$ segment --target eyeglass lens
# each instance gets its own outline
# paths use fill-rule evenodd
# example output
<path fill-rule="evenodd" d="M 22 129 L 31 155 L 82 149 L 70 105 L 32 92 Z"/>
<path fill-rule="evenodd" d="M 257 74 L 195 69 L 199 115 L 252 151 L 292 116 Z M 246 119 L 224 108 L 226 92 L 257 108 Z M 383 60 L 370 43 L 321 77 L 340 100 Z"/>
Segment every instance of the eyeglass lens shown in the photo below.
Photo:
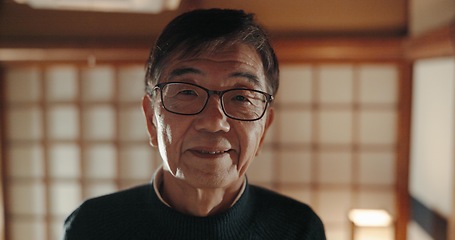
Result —
<path fill-rule="evenodd" d="M 161 94 L 163 105 L 168 111 L 179 114 L 188 115 L 192 115 L 200 113 L 206 107 L 209 97 L 209 91 L 199 86 L 185 83 L 166 83 L 161 89 Z M 222 109 L 227 116 L 235 119 L 244 120 L 256 120 L 262 117 L 268 105 L 267 96 L 258 91 L 247 89 L 232 89 L 221 92 Z"/>

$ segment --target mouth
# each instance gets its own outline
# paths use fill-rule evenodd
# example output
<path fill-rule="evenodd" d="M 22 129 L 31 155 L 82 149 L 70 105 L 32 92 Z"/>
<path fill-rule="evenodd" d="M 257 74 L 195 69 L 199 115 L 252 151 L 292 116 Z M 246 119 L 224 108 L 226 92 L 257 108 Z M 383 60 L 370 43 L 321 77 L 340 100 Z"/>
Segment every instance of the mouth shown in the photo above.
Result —
<path fill-rule="evenodd" d="M 225 154 L 229 154 L 232 150 L 231 149 L 223 150 L 209 150 L 195 149 L 191 149 L 190 152 L 195 155 L 199 157 L 208 158 L 212 158 L 221 157 L 225 155 Z"/>
<path fill-rule="evenodd" d="M 211 151 L 199 150 L 200 153 L 205 154 L 215 155 L 220 154 L 226 153 L 230 150 L 224 151 Z"/>

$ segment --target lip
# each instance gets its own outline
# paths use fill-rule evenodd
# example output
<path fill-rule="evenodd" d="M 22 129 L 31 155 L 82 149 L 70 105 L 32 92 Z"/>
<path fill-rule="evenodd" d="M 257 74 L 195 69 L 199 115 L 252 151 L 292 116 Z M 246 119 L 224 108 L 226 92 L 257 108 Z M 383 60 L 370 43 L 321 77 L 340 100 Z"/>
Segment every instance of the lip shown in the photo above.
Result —
<path fill-rule="evenodd" d="M 231 149 L 216 149 L 198 148 L 193 148 L 188 150 L 189 152 L 198 157 L 205 158 L 216 158 L 223 157 L 229 154 L 233 150 Z"/>

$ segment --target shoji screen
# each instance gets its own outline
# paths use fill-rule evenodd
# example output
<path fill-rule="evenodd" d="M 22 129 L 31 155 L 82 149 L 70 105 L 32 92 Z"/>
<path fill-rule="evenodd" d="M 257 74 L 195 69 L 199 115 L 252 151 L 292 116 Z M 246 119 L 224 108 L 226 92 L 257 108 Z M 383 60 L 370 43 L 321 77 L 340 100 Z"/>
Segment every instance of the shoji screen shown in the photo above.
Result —
<path fill-rule="evenodd" d="M 325 223 L 328 239 L 350 240 L 351 226 L 347 216 L 350 209 L 359 208 L 385 209 L 392 214 L 396 213 L 395 205 L 396 177 L 395 169 L 396 165 L 399 70 L 395 64 L 375 63 L 373 64 L 317 64 L 281 65 L 281 81 L 276 103 L 276 121 L 270 134 L 266 145 L 258 159 L 253 164 L 250 174 L 250 180 L 273 188 L 311 205 L 320 215 Z"/>
<path fill-rule="evenodd" d="M 5 76 L 6 120 L 6 197 L 7 232 L 10 240 L 31 239 L 60 239 L 64 218 L 85 199 L 91 197 L 115 191 L 119 189 L 149 181 L 158 163 L 157 153 L 148 146 L 148 139 L 141 108 L 141 98 L 143 94 L 143 81 L 144 71 L 142 65 L 102 66 L 90 67 L 71 65 L 50 65 L 48 66 L 17 66 L 7 69 Z"/>
<path fill-rule="evenodd" d="M 160 162 L 158 154 L 148 146 L 148 139 L 141 111 L 140 101 L 143 94 L 143 65 L 99 65 L 94 67 L 49 64 L 36 66 L 16 65 L 5 69 L 5 109 L 6 129 L 5 136 L 6 214 L 9 240 L 36 239 L 58 239 L 65 216 L 86 198 L 110 192 L 133 185 L 147 182 Z M 310 204 L 320 215 L 324 221 L 329 239 L 346 240 L 350 238 L 350 225 L 347 215 L 350 208 L 382 208 L 395 215 L 396 166 L 399 68 L 393 63 L 356 63 L 320 64 L 281 64 L 281 86 L 275 103 L 276 115 L 264 147 L 248 172 L 250 182 L 268 187 Z"/>

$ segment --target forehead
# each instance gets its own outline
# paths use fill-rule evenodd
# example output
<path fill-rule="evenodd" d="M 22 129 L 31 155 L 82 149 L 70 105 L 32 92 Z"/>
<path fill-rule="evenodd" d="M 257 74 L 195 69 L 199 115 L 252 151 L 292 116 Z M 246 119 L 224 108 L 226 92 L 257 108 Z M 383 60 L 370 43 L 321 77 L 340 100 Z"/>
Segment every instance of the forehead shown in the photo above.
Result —
<path fill-rule="evenodd" d="M 168 63 L 164 65 L 163 74 L 159 82 L 166 81 L 180 81 L 178 76 L 185 78 L 185 81 L 190 80 L 201 85 L 203 80 L 208 88 L 211 85 L 224 84 L 231 86 L 247 82 L 239 81 L 242 79 L 248 81 L 248 87 L 259 88 L 267 91 L 267 84 L 265 78 L 263 66 L 261 59 L 255 49 L 245 44 L 237 44 L 229 46 L 225 45 L 214 50 L 206 49 L 195 54 L 191 55 L 181 53 L 170 57 Z M 187 74 L 193 74 L 191 78 L 186 78 Z M 222 78 L 226 80 L 231 79 L 236 81 L 222 81 Z M 205 81 L 211 79 L 208 83 Z M 212 81 L 216 79 L 220 81 Z"/>
<path fill-rule="evenodd" d="M 187 50 L 177 51 L 169 56 L 167 63 L 164 66 L 164 68 L 168 68 L 179 63 L 185 62 L 187 63 L 199 60 L 207 60 L 215 62 L 229 62 L 241 64 L 260 70 L 262 74 L 264 73 L 262 60 L 256 50 L 252 47 L 245 44 L 239 43 L 237 44 L 230 44 L 220 45 L 209 47 L 203 48 L 199 50 L 185 49 Z"/>

